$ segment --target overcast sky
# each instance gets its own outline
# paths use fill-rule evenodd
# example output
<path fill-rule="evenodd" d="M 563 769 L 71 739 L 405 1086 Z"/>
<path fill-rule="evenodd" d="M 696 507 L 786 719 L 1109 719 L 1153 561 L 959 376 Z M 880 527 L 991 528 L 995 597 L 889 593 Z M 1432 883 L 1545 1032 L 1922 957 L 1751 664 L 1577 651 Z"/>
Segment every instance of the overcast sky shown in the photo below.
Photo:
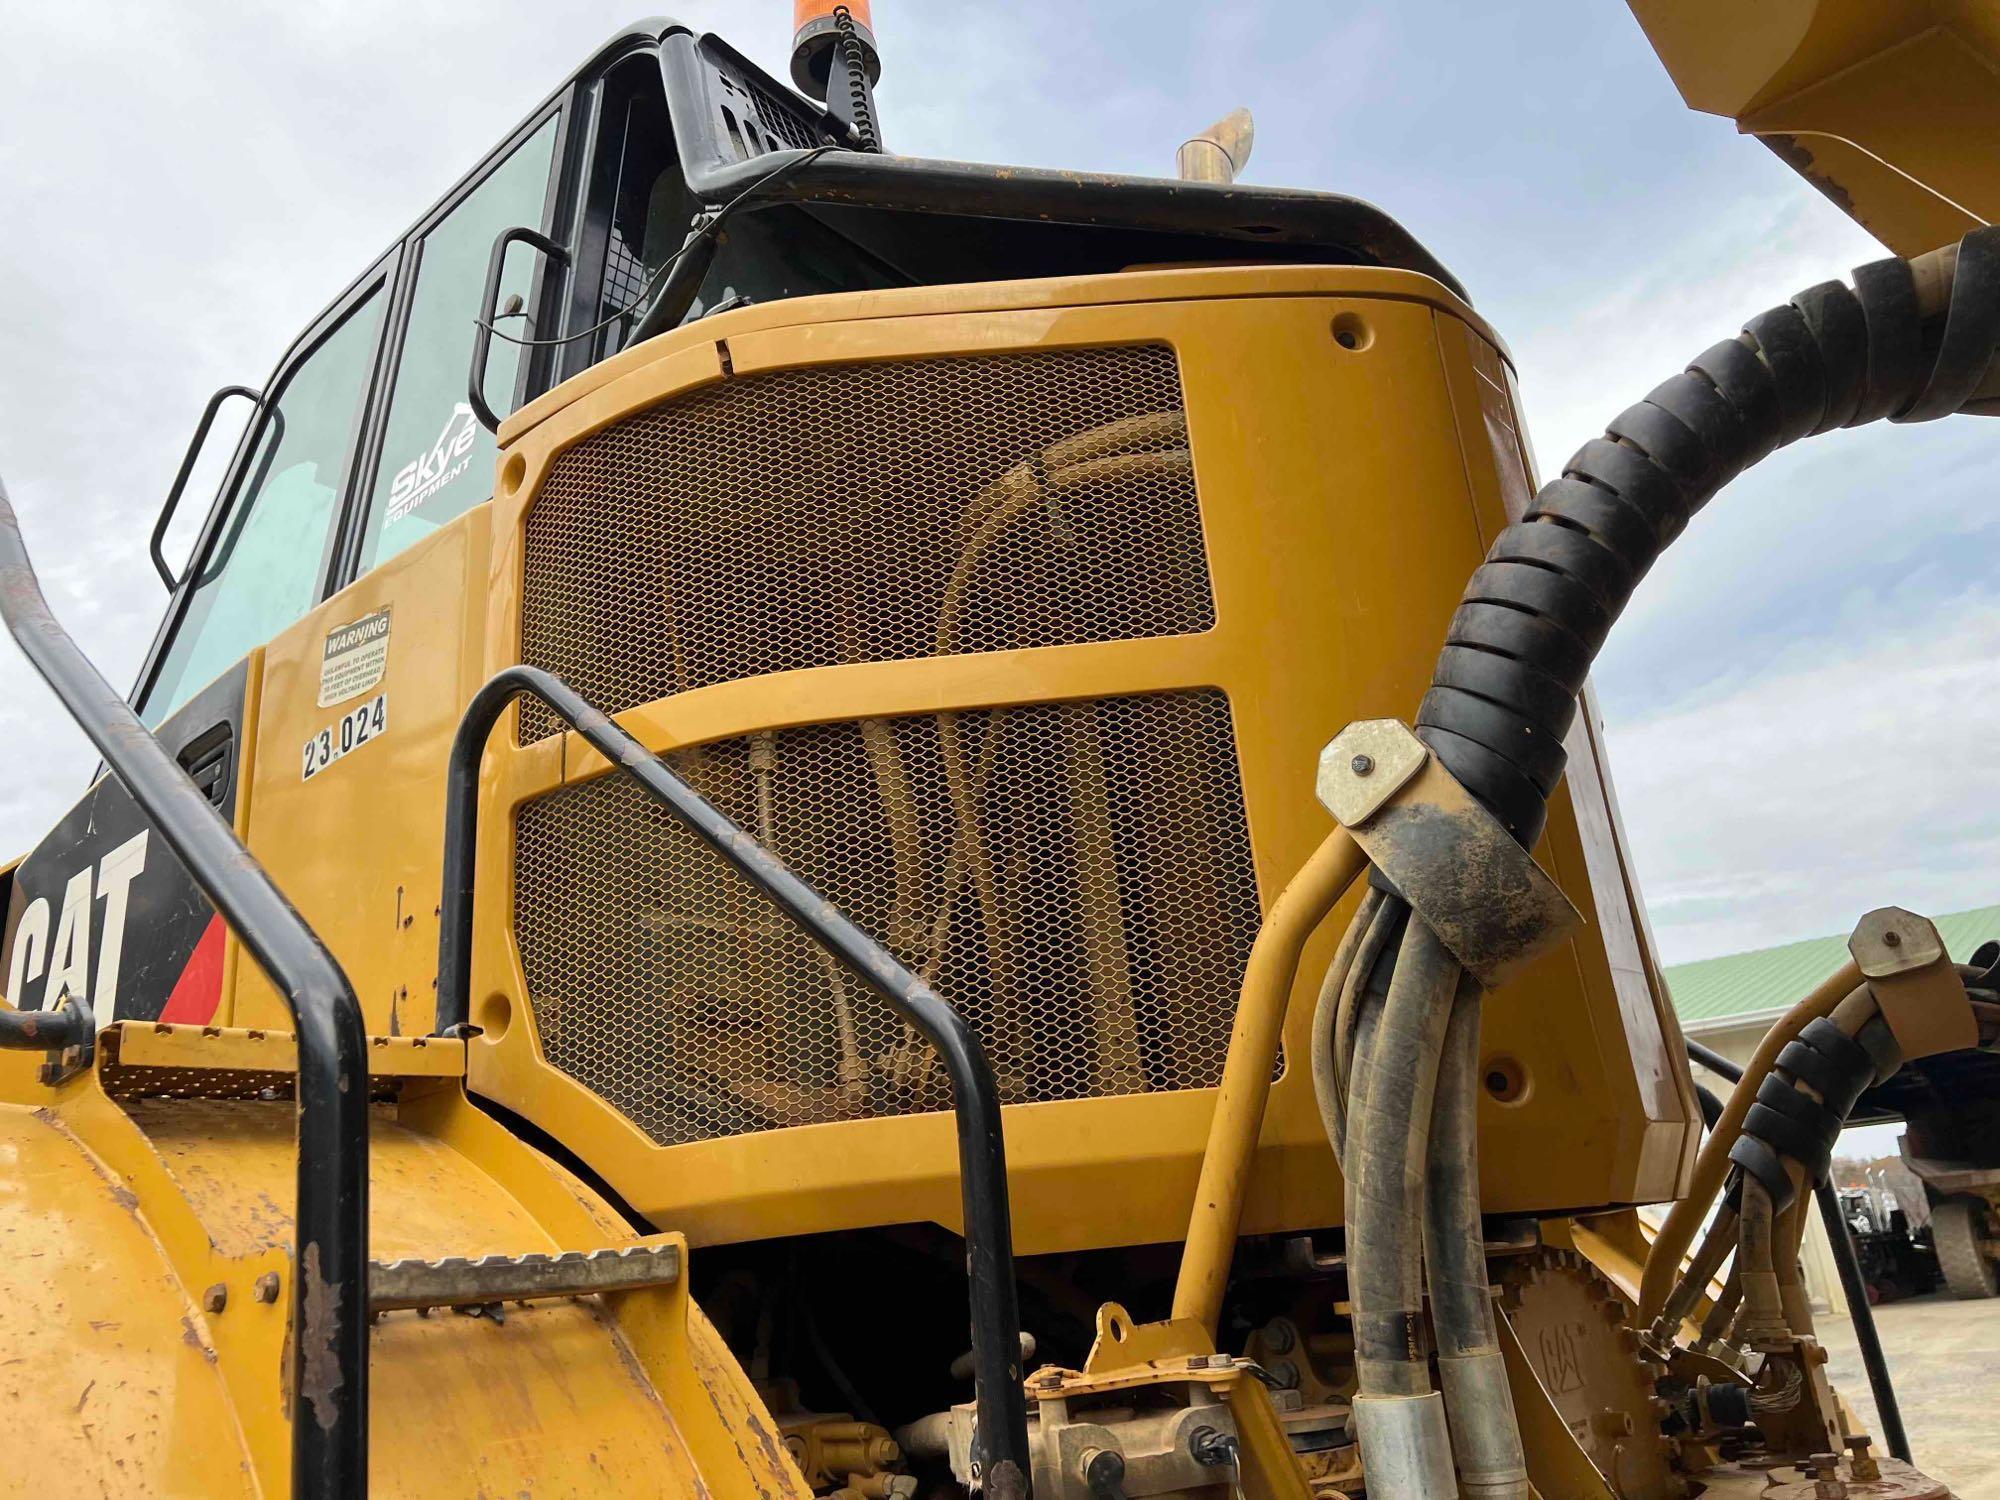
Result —
<path fill-rule="evenodd" d="M 1763 306 L 1884 252 L 1731 123 L 1687 112 L 1626 9 L 1614 0 L 1538 0 L 1531 5 L 1243 0 L 1200 9 L 1148 0 L 874 0 L 888 70 L 880 98 L 891 148 L 936 156 L 1160 174 L 1182 138 L 1238 103 L 1258 117 L 1252 181 L 1343 191 L 1380 203 L 1443 257 L 1512 346 L 1540 459 L 1551 468 L 1624 405 Z M 634 16 L 613 4 L 495 0 L 463 8 L 374 0 L 148 6 L 113 2 L 84 6 L 10 4 L 0 25 L 0 214 L 0 464 L 55 606 L 114 682 L 130 682 L 163 605 L 145 539 L 203 399 L 223 382 L 258 384 L 305 323 L 605 36 Z M 1653 572 L 1605 653 L 1598 676 L 1617 786 L 1656 932 L 1669 962 L 1839 930 L 1884 902 L 1943 912 L 1999 901 L 1999 516 L 1990 499 L 2000 423 L 1957 422 L 1833 435 L 1778 456 L 1730 489 Z M 28 847 L 74 799 L 94 762 L 16 653 L 0 648 L 0 853 Z M 780 0 L 681 6 L 781 74 L 792 8 Z"/>

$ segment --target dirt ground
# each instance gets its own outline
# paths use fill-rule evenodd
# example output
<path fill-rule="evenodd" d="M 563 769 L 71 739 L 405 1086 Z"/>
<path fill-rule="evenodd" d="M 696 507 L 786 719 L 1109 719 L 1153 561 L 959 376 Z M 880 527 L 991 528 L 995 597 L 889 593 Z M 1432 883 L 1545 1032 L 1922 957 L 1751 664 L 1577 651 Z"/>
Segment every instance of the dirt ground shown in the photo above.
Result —
<path fill-rule="evenodd" d="M 2000 1298 L 1966 1302 L 1935 1294 L 1876 1306 L 1876 1320 L 1916 1465 L 1932 1477 L 1949 1482 L 1959 1500 L 2000 1500 Z M 1819 1332 L 1829 1351 L 1832 1377 L 1886 1452 L 1850 1324 L 1843 1318 L 1822 1318 Z"/>

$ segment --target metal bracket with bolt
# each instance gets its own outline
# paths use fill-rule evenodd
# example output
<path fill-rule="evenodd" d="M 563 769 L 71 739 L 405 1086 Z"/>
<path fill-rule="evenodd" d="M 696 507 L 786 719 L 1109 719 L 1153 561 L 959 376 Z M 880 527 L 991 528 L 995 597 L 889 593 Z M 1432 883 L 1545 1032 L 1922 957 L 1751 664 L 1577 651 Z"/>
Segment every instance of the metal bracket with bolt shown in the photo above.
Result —
<path fill-rule="evenodd" d="M 1407 726 L 1393 718 L 1352 722 L 1327 745 L 1320 758 L 1317 785 L 1319 799 L 1458 961 L 1489 987 L 1498 986 L 1567 935 L 1582 919 L 1559 888 L 1495 817 L 1467 792 Z"/>

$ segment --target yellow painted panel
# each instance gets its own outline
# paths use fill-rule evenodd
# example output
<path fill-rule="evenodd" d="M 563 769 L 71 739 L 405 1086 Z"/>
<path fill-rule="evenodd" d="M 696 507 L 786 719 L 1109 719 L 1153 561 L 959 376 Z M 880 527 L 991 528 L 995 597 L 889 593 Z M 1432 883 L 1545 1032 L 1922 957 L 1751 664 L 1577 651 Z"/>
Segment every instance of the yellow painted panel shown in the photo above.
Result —
<path fill-rule="evenodd" d="M 1733 118 L 1897 254 L 1910 257 L 1953 242 L 1970 229 L 2000 217 L 2000 5 L 1990 0 L 1759 0 L 1630 0 L 1631 7 L 1690 107 Z"/>
<path fill-rule="evenodd" d="M 48 1441 L 21 1463 L 51 1462 L 41 1492 L 195 1496 L 287 1492 L 290 1432 L 282 1391 L 289 1298 L 259 1299 L 254 1283 L 268 1273 L 289 1287 L 295 1161 L 290 1101 L 109 1100 L 88 1074 L 55 1091 L 49 1109 L 0 1108 L 0 1350 L 0 1395 L 50 1416 L 36 1428 Z M 685 1279 L 667 1287 L 511 1309 L 505 1319 L 387 1314 L 371 1329 L 371 1490 L 381 1496 L 704 1494 L 760 1500 L 807 1496 L 747 1378 L 690 1300 Z M 638 1242 L 603 1200 L 472 1108 L 452 1081 L 412 1080 L 405 1104 L 377 1107 L 371 1145 L 371 1249 L 376 1258 L 590 1250 Z"/>
<path fill-rule="evenodd" d="M 4 1458 L 5 1489 L 13 1494 L 214 1497 L 257 1494 L 210 1342 L 134 1201 L 46 1110 L 0 1105 L 0 1401 L 27 1424 Z"/>
<path fill-rule="evenodd" d="M 1142 275 L 1102 283 L 1094 306 L 1077 285 L 958 289 L 960 313 L 941 297 L 825 299 L 722 316 L 632 352 L 509 431 L 516 485 L 496 502 L 486 667 L 496 669 L 516 652 L 522 519 L 555 454 L 621 415 L 720 378 L 719 344 L 737 376 L 800 364 L 1164 340 L 1179 355 L 1218 621 L 1199 636 L 820 668 L 720 684 L 626 711 L 620 721 L 656 750 L 800 723 L 1203 685 L 1222 687 L 1231 703 L 1258 878 L 1267 905 L 1329 826 L 1311 791 L 1317 751 L 1350 718 L 1413 713 L 1462 585 L 1506 515 L 1469 351 L 1499 347 L 1423 278 L 1334 267 Z M 638 1208 L 706 1242 L 959 1215 L 950 1122 L 945 1116 L 849 1121 L 659 1149 L 596 1097 L 542 1063 L 513 943 L 490 937 L 512 922 L 511 811 L 521 799 L 605 769 L 574 737 L 518 750 L 498 735 L 485 782 L 474 1018 L 507 1020 L 468 1048 L 472 1084 L 562 1138 Z M 1489 1051 L 1515 1057 L 1532 1085 L 1518 1104 L 1486 1106 L 1485 1199 L 1497 1212 L 1618 1201 L 1671 1190 L 1690 1125 L 1657 1056 L 1664 1045 L 1624 892 L 1604 908 L 1625 918 L 1615 934 L 1590 926 L 1487 1006 Z M 1190 1091 L 1010 1107 L 1007 1124 L 1019 1247 L 1027 1253 L 1180 1237 L 1213 1096 Z M 1301 1068 L 1275 1086 L 1245 1220 L 1248 1233 L 1338 1223 L 1341 1190 Z M 1561 790 L 1539 855 L 1584 910 L 1592 910 L 1585 840 Z M 1293 1054 L 1303 1045 L 1316 981 L 1350 902 L 1308 948 L 1286 1031 Z M 1602 795 L 1592 792 L 1592 837 L 1613 840 Z M 1357 349 L 1332 337 L 1336 316 L 1365 330 Z M 1653 1054 L 1644 1094 L 1634 1073 L 1633 1049 Z"/>
<path fill-rule="evenodd" d="M 371 1034 L 421 1035 L 432 1028 L 443 827 L 443 786 L 448 747 L 461 710 L 475 688 L 480 625 L 485 616 L 489 507 L 480 506 L 368 574 L 276 637 L 264 651 L 256 750 L 249 780 L 253 811 L 247 839 L 252 852 L 308 918 L 354 983 Z M 319 705 L 324 642 L 330 630 L 385 608 L 392 612 L 386 670 L 380 685 L 325 707 Z M 305 779 L 303 747 L 377 693 L 386 695 L 386 730 Z M 290 1015 L 253 963 L 241 965 L 233 1025 L 290 1030 Z"/>

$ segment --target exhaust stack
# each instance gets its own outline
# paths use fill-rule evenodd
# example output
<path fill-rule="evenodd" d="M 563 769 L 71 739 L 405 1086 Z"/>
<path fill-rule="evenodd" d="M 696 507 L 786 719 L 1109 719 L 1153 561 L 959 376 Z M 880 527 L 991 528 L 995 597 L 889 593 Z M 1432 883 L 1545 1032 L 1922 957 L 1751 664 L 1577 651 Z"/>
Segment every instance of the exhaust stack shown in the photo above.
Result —
<path fill-rule="evenodd" d="M 1183 180 L 1222 183 L 1232 183 L 1248 163 L 1254 142 L 1254 121 L 1248 108 L 1238 108 L 1180 146 L 1177 153 L 1177 176 Z"/>

